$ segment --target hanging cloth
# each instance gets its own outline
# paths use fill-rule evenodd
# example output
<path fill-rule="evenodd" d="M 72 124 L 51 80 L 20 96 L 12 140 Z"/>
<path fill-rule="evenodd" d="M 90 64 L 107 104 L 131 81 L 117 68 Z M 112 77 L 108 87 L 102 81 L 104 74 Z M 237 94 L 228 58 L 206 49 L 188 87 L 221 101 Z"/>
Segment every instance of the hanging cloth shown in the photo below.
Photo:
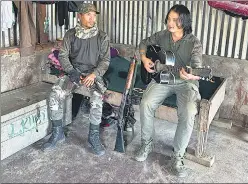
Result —
<path fill-rule="evenodd" d="M 223 11 L 227 14 L 234 17 L 241 17 L 243 19 L 247 19 L 248 17 L 248 1 L 208 1 L 209 6 Z"/>
<path fill-rule="evenodd" d="M 58 2 L 57 3 L 57 14 L 58 18 L 59 26 L 61 26 L 65 25 L 65 29 L 68 29 L 69 24 L 68 7 L 68 2 L 66 1 L 60 1 Z"/>
<path fill-rule="evenodd" d="M 1 25 L 2 31 L 8 31 L 8 28 L 12 28 L 12 27 L 15 23 L 15 15 L 13 11 L 13 8 L 12 1 L 1 1 Z"/>

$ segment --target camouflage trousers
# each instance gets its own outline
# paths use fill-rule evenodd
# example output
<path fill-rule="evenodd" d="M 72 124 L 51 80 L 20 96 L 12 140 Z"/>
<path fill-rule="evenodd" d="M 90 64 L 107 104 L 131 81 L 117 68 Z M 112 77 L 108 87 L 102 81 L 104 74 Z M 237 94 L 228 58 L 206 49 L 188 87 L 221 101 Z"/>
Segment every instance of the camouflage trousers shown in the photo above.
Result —
<path fill-rule="evenodd" d="M 78 90 L 83 91 L 83 93 L 90 97 L 90 107 L 91 105 L 89 119 L 90 123 L 94 124 L 95 125 L 99 125 L 101 122 L 102 112 L 103 100 L 103 96 L 99 90 L 93 86 L 94 87 L 88 88 L 82 85 L 77 85 L 73 83 L 70 81 L 68 76 L 64 76 L 60 78 L 59 78 L 52 88 L 48 98 L 48 113 L 51 120 L 63 120 L 63 117 L 65 113 L 65 104 L 66 98 L 74 92 Z"/>

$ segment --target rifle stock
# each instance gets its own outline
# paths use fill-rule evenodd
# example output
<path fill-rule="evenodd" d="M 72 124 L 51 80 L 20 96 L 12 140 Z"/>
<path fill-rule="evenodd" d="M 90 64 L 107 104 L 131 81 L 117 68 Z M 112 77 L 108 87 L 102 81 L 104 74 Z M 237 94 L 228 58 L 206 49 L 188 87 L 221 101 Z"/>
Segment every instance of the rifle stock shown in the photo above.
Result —
<path fill-rule="evenodd" d="M 117 134 L 116 138 L 115 149 L 113 150 L 124 153 L 125 151 L 125 143 L 123 131 L 125 123 L 125 120 L 124 111 L 126 103 L 130 90 L 132 87 L 132 82 L 134 77 L 136 62 L 136 57 L 135 55 L 130 63 L 128 74 L 125 87 L 122 96 L 121 104 L 119 108 L 118 114 L 117 125 Z"/>

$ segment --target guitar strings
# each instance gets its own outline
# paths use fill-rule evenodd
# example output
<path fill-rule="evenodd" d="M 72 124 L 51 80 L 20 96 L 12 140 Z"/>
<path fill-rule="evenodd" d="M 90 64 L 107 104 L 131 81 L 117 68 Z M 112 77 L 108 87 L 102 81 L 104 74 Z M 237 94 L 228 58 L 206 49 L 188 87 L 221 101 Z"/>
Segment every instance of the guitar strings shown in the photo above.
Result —
<path fill-rule="evenodd" d="M 175 84 L 176 83 L 175 79 L 175 75 L 171 72 L 171 74 L 173 77 L 173 83 Z"/>

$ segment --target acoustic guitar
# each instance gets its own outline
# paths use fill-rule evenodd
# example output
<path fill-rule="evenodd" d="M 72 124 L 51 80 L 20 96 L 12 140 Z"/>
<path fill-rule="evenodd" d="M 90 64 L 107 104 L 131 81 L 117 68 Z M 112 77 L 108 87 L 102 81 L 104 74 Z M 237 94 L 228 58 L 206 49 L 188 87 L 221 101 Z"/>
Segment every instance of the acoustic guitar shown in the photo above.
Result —
<path fill-rule="evenodd" d="M 173 52 L 169 51 L 163 51 L 159 46 L 153 45 L 151 45 L 147 47 L 146 57 L 150 59 L 154 63 L 154 67 L 151 68 L 156 71 L 153 73 L 149 73 L 145 68 L 143 62 L 141 62 L 141 79 L 144 84 L 148 84 L 153 78 L 156 82 L 161 83 L 170 84 L 174 81 L 173 79 L 174 75 L 173 73 L 179 72 L 179 70 L 183 67 L 178 67 L 174 66 L 175 64 L 175 56 Z M 188 66 L 184 68 L 186 72 L 200 77 L 200 81 L 201 80 L 211 81 L 212 75 L 212 71 L 209 67 L 195 68 L 194 69 Z"/>

